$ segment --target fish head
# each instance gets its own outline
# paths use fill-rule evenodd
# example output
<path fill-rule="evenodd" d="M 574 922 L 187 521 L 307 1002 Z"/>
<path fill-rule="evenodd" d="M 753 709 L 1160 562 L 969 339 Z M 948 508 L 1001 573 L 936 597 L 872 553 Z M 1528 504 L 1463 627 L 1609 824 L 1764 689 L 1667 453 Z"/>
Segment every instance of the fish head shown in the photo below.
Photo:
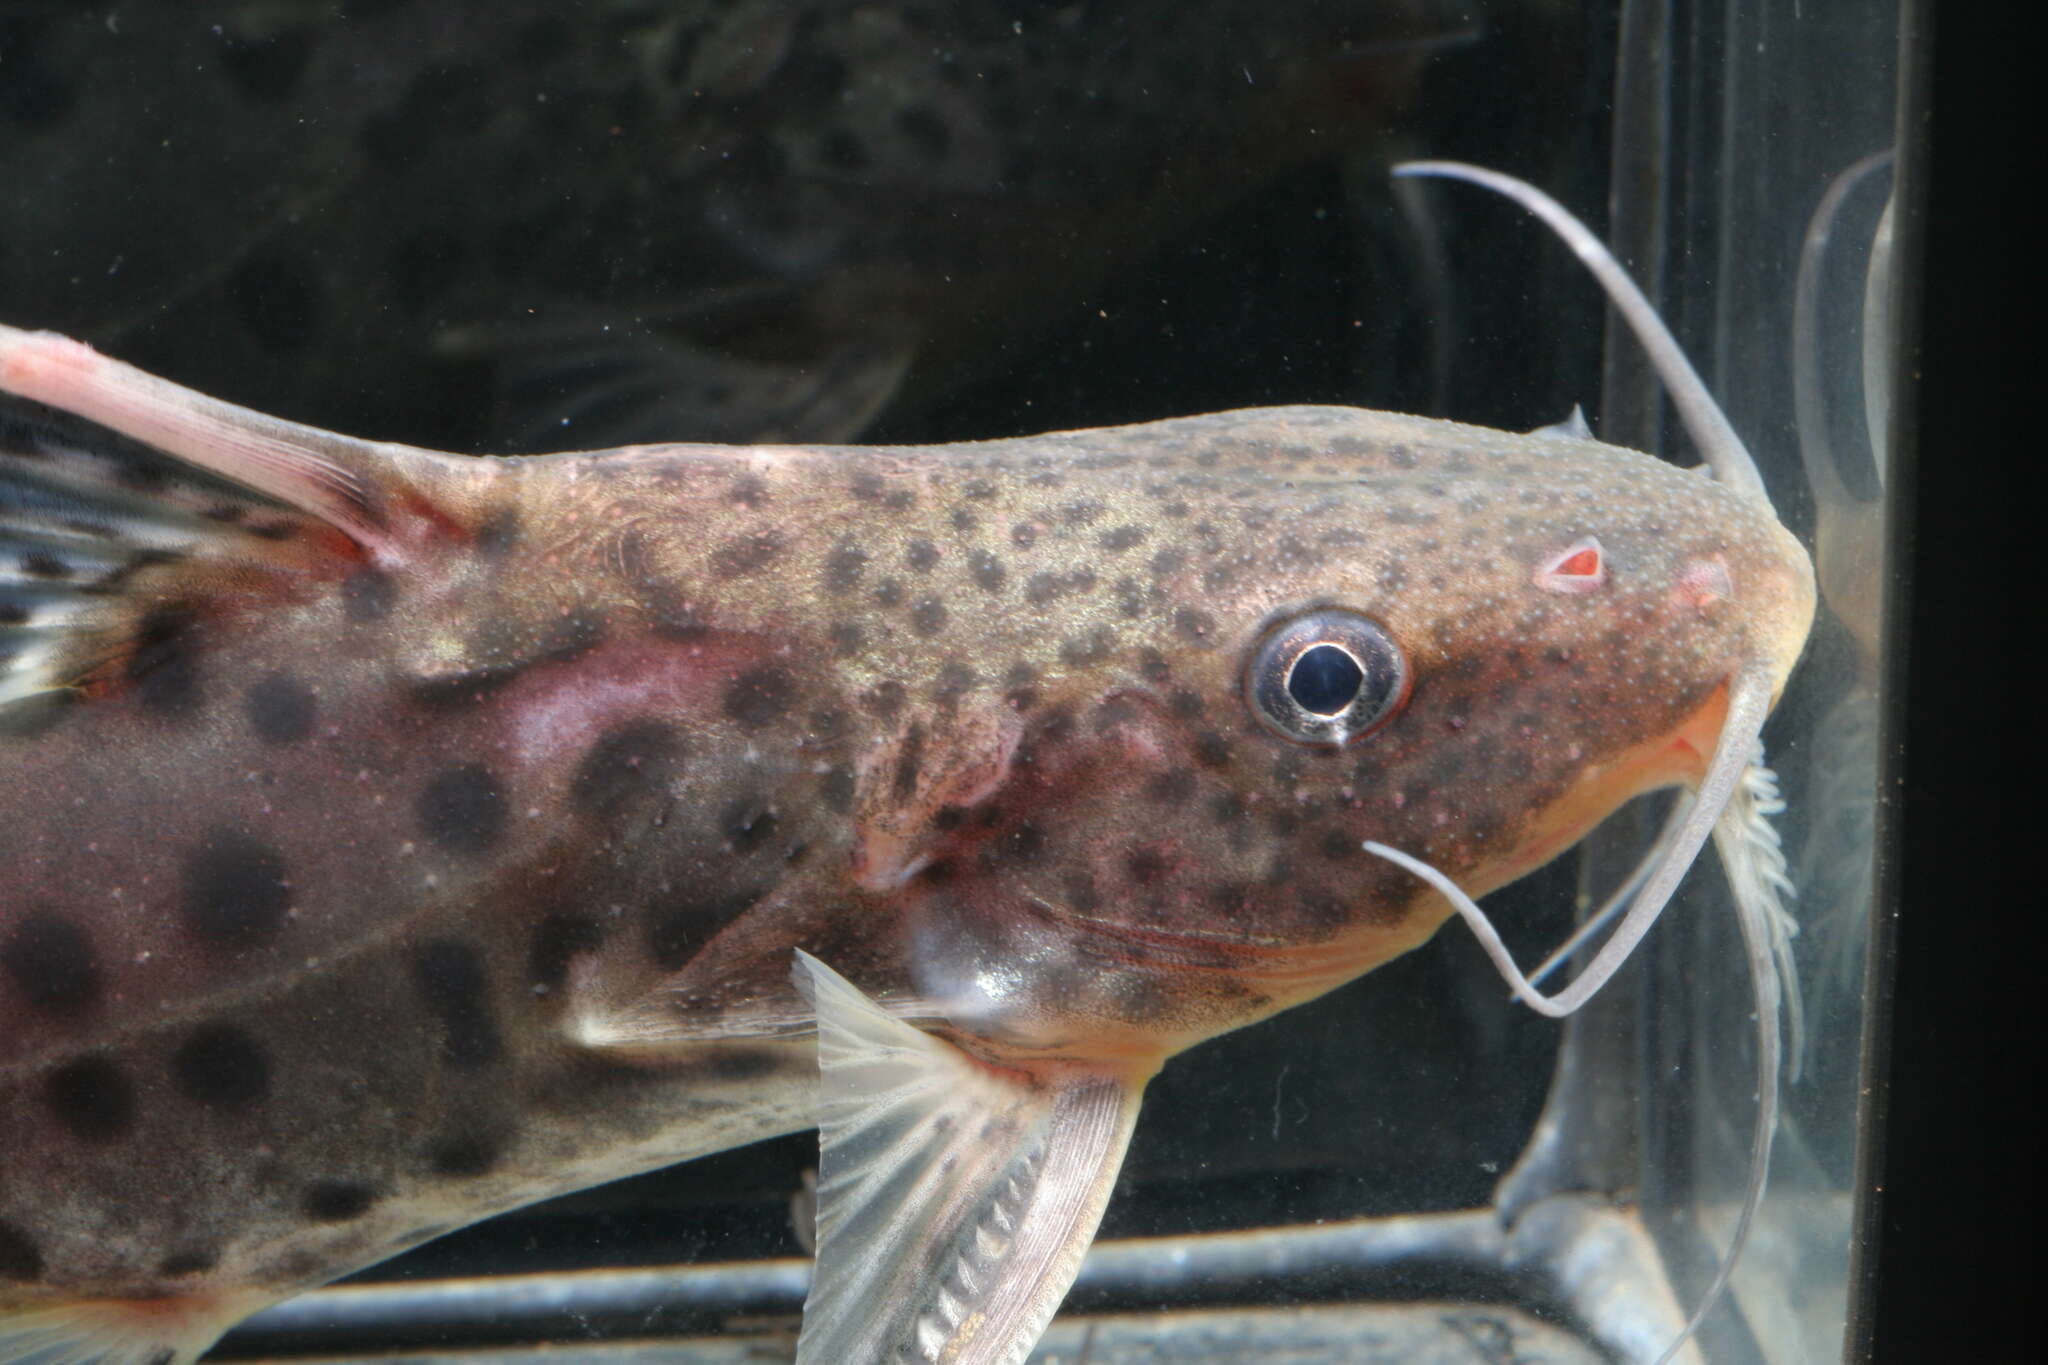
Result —
<path fill-rule="evenodd" d="M 1376 840 L 1433 864 L 1475 897 L 1547 863 L 1633 795 L 1703 777 L 1738 674 L 1767 672 L 1773 698 L 1801 650 L 1814 601 L 1806 554 L 1757 500 L 1641 454 L 1561 435 L 1523 435 L 1339 409 L 1277 409 L 1161 424 L 1150 437 L 1160 452 L 1122 494 L 1150 530 L 1141 603 L 1077 596 L 1071 618 L 1046 629 L 1067 648 L 987 725 L 1003 735 L 965 808 L 932 811 L 950 831 L 897 870 L 918 986 L 961 1028 L 1029 1050 L 1161 1056 L 1326 991 L 1426 941 L 1451 910 L 1442 895 L 1361 847 Z M 1075 541 L 1076 574 L 1109 576 L 1101 537 Z"/>

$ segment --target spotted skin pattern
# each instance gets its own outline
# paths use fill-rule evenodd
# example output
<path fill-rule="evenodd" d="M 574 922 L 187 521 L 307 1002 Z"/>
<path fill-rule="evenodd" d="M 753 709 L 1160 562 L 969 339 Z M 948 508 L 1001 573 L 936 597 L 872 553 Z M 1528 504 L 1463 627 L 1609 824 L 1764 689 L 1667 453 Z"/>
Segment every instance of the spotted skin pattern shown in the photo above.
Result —
<path fill-rule="evenodd" d="M 1629 794 L 1699 773 L 1730 675 L 1757 658 L 1788 670 L 1812 601 L 1804 554 L 1764 509 L 1693 474 L 1599 444 L 1335 408 L 1290 407 L 930 449 L 671 446 L 493 462 L 334 442 L 355 532 L 266 496 L 200 548 L 131 565 L 116 589 L 128 623 L 78 637 L 64 688 L 0 707 L 0 1151 L 0 1310 L 68 1300 L 288 1294 L 500 1209 L 810 1124 L 816 1075 L 807 1006 L 790 981 L 798 946 L 979 1056 L 1143 1064 L 1322 993 L 1423 942 L 1448 911 L 1418 880 L 1359 850 L 1371 838 L 1426 858 L 1476 895 L 1540 865 Z M 1330 606 L 1375 620 L 1408 656 L 1413 693 L 1384 728 L 1341 749 L 1296 745 L 1251 714 L 1242 684 L 1248 658 L 1275 624 Z M 1538 572 L 1584 536 L 1598 537 L 1607 577 L 1596 593 L 1546 591 Z M 1719 566 L 1725 597 L 1686 591 L 1704 562 Z"/>

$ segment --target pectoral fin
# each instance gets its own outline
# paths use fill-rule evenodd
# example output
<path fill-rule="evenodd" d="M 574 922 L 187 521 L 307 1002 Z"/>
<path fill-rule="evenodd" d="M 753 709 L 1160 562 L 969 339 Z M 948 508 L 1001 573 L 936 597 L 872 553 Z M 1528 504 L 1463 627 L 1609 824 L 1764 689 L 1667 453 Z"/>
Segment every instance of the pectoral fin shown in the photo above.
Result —
<path fill-rule="evenodd" d="M 275 1293 L 244 1290 L 154 1300 L 54 1302 L 32 1307 L 0 1308 L 0 1365 L 188 1365 L 214 1343 L 227 1328 L 275 1300 Z"/>
<path fill-rule="evenodd" d="M 816 1267 L 798 1347 L 798 1365 L 839 1365 L 852 1361 L 916 1362 L 926 1365 L 1015 1365 L 1026 1357 L 1069 1287 L 1101 1216 L 1129 1140 L 1146 1076 L 1066 1065 L 1018 1071 L 997 1067 L 891 1017 L 823 963 L 799 951 L 798 982 L 817 1006 L 822 1083 Z"/>

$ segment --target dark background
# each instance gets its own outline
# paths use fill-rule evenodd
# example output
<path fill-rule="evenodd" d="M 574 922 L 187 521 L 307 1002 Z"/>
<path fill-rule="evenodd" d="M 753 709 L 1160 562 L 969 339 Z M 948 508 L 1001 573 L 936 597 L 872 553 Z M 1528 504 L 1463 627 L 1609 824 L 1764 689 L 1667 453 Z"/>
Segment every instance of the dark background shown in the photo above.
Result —
<path fill-rule="evenodd" d="M 2044 471 L 2034 447 L 2041 357 L 2038 215 L 2031 196 L 2040 160 L 2038 87 L 2044 52 L 2038 19 L 2008 6 L 1943 5 L 1934 21 L 1918 446 L 1917 489 L 1908 506 L 1911 565 L 1903 759 L 1898 769 L 1898 932 L 1875 1326 L 1876 1357 L 1884 1362 L 2040 1359 L 2043 1348 L 2037 1270 L 2041 1009 L 2038 867 L 2042 720 L 2038 663 L 2044 626 L 2034 603 Z"/>

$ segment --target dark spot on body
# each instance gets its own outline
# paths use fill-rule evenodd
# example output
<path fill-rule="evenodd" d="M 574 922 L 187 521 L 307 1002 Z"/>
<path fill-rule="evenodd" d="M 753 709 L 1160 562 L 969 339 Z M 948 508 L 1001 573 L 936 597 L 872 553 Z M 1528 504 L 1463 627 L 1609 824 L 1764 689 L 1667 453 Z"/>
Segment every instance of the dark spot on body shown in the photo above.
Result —
<path fill-rule="evenodd" d="M 912 608 L 910 620 L 913 631 L 921 637 L 930 638 L 943 631 L 949 616 L 944 605 L 937 597 L 927 597 L 922 599 Z"/>
<path fill-rule="evenodd" d="M 1141 848 L 1130 853 L 1125 860 L 1126 873 L 1132 882 L 1141 886 L 1151 886 L 1164 879 L 1169 869 L 1168 861 L 1162 853 L 1152 848 Z"/>
<path fill-rule="evenodd" d="M 45 1274 L 45 1264 L 37 1244 L 24 1232 L 11 1223 L 0 1221 L 0 1281 L 30 1283 L 39 1280 Z"/>
<path fill-rule="evenodd" d="M 1155 774 L 1146 784 L 1145 793 L 1148 798 L 1162 804 L 1180 804 L 1192 796 L 1197 789 L 1198 780 L 1192 771 L 1184 769 L 1174 769 Z"/>
<path fill-rule="evenodd" d="M 1027 549 L 1035 545 L 1038 535 L 1038 527 L 1031 523 L 1016 523 L 1011 530 L 1012 544 L 1021 549 Z"/>
<path fill-rule="evenodd" d="M 190 711 L 198 699 L 200 679 L 198 634 L 195 615 L 187 608 L 171 606 L 154 609 L 142 619 L 137 631 L 135 650 L 126 663 L 125 675 L 142 707 L 160 714 L 180 715 Z"/>
<path fill-rule="evenodd" d="M 1322 833 L 1318 841 L 1319 851 L 1324 858 L 1334 861 L 1350 861 L 1362 852 L 1362 842 L 1358 837 L 1343 829 L 1329 829 Z"/>
<path fill-rule="evenodd" d="M 932 694 L 934 699 L 943 705 L 955 705 L 978 682 L 978 676 L 974 669 L 957 661 L 949 661 L 941 666 Z"/>
<path fill-rule="evenodd" d="M 747 576 L 766 568 L 778 558 L 783 548 L 782 538 L 774 532 L 762 532 L 732 539 L 723 544 L 712 556 L 712 570 L 716 576 L 729 579 Z"/>
<path fill-rule="evenodd" d="M 265 1049 L 247 1030 L 230 1024 L 207 1024 L 195 1028 L 172 1056 L 170 1070 L 174 1087 L 188 1099 L 213 1109 L 236 1109 L 266 1100 L 271 1092 L 271 1066 Z"/>
<path fill-rule="evenodd" d="M 740 474 L 735 476 L 727 496 L 730 501 L 749 508 L 758 507 L 767 501 L 767 487 L 763 480 L 753 474 Z"/>
<path fill-rule="evenodd" d="M 159 1262 L 158 1273 L 164 1277 L 177 1278 L 205 1273 L 214 1269 L 219 1261 L 218 1253 L 210 1249 L 191 1248 L 170 1253 Z"/>
<path fill-rule="evenodd" d="M 577 957 L 594 952 L 602 945 L 604 935 L 601 923 L 590 915 L 574 912 L 557 912 L 545 916 L 534 929 L 528 952 L 528 982 L 542 992 L 552 992 L 564 985 L 572 961 Z"/>
<path fill-rule="evenodd" d="M 359 622 L 380 620 L 387 616 L 396 600 L 396 587 L 389 575 L 377 569 L 366 567 L 356 570 L 343 580 L 341 590 L 345 612 L 349 619 Z"/>
<path fill-rule="evenodd" d="M 132 1085 L 119 1066 L 106 1058 L 90 1057 L 62 1066 L 47 1077 L 43 1088 L 44 1100 L 56 1120 L 75 1137 L 88 1142 L 109 1142 L 125 1136 L 134 1126 L 136 1107 Z"/>
<path fill-rule="evenodd" d="M 889 679 L 881 682 L 862 698 L 866 709 L 877 716 L 886 719 L 892 718 L 900 712 L 906 696 L 906 689 L 899 680 Z"/>
<path fill-rule="evenodd" d="M 820 781 L 820 796 L 828 809 L 839 815 L 851 812 L 856 791 L 856 780 L 851 768 L 845 765 L 837 765 L 825 772 Z"/>
<path fill-rule="evenodd" d="M 1060 645 L 1060 657 L 1067 665 L 1077 667 L 1099 663 L 1110 657 L 1116 647 L 1117 639 L 1115 631 L 1105 626 L 1097 626 L 1082 636 L 1070 637 Z"/>
<path fill-rule="evenodd" d="M 457 765 L 441 772 L 422 790 L 416 804 L 416 815 L 422 831 L 431 842 L 452 851 L 468 854 L 484 853 L 496 845 L 504 834 L 507 812 L 504 792 L 493 771 L 480 763 Z"/>
<path fill-rule="evenodd" d="M 314 1222 L 331 1223 L 350 1221 L 367 1213 L 377 1199 L 376 1191 L 370 1185 L 353 1181 L 323 1180 L 308 1185 L 302 1195 L 301 1210 L 306 1218 Z"/>
<path fill-rule="evenodd" d="M 842 544 L 825 560 L 824 581 L 827 591 L 842 592 L 849 590 L 858 584 L 868 558 L 865 552 L 850 544 Z"/>
<path fill-rule="evenodd" d="M 1072 737 L 1075 722 L 1072 711 L 1065 707 L 1057 707 L 1042 714 L 1033 736 L 1035 742 L 1046 747 L 1056 747 L 1064 743 Z"/>
<path fill-rule="evenodd" d="M 536 648 L 539 658 L 549 662 L 567 662 L 590 652 L 603 643 L 607 629 L 603 615 L 593 607 L 577 606 L 564 609 L 543 631 Z"/>
<path fill-rule="evenodd" d="M 488 978 L 481 953 L 469 943 L 444 939 L 427 943 L 414 960 L 414 982 L 423 1005 L 443 1027 L 443 1055 L 452 1066 L 469 1069 L 486 1065 L 498 1059 L 502 1045 L 491 1002 Z"/>
<path fill-rule="evenodd" d="M 973 533 L 978 527 L 978 519 L 970 509 L 961 506 L 955 508 L 951 515 L 950 521 L 954 530 L 964 535 Z"/>
<path fill-rule="evenodd" d="M 4 967 L 20 996 L 31 1008 L 62 1016 L 79 1015 L 95 1005 L 101 994 L 101 980 L 90 935 L 80 922 L 52 911 L 36 909 L 17 922 L 0 948 L 0 967 Z"/>
<path fill-rule="evenodd" d="M 1044 853 L 1048 839 L 1043 827 L 1023 821 L 1006 832 L 997 843 L 996 848 L 1002 857 L 1020 863 L 1036 862 Z"/>
<path fill-rule="evenodd" d="M 1216 824 L 1229 826 L 1241 823 L 1248 817 L 1249 810 L 1241 796 L 1234 792 L 1227 792 L 1218 795 L 1210 804 L 1210 817 Z"/>
<path fill-rule="evenodd" d="M 678 970 L 693 959 L 713 937 L 741 916 L 758 901 L 763 892 L 752 890 L 725 896 L 685 900 L 656 909 L 649 926 L 649 952 L 656 964 L 665 970 Z"/>
<path fill-rule="evenodd" d="M 941 554 L 937 547 L 929 540 L 920 538 L 910 541 L 905 552 L 905 562 L 911 570 L 920 574 L 927 573 L 940 562 Z"/>
<path fill-rule="evenodd" d="M 1060 509 L 1060 517 L 1065 524 L 1071 526 L 1088 526 L 1099 520 L 1106 510 L 1103 503 L 1097 500 L 1087 499 L 1065 504 Z"/>
<path fill-rule="evenodd" d="M 1214 618 L 1202 610 L 1182 606 L 1174 612 L 1173 624 L 1176 634 L 1189 641 L 1205 643 L 1217 628 Z"/>
<path fill-rule="evenodd" d="M 1099 539 L 1098 544 L 1105 551 L 1111 553 L 1119 553 L 1141 544 L 1147 535 L 1145 528 L 1135 525 L 1122 525 L 1105 532 Z"/>
<path fill-rule="evenodd" d="M 251 686 L 245 695 L 245 710 L 252 728 L 260 739 L 270 744 L 287 744 L 302 741 L 312 734 L 316 716 L 316 700 L 311 689 L 289 673 L 279 670 L 266 675 Z"/>
<path fill-rule="evenodd" d="M 517 508 L 501 507 L 489 512 L 477 528 L 475 535 L 475 546 L 478 552 L 488 557 L 500 557 L 516 547 L 521 537 L 521 519 Z"/>
<path fill-rule="evenodd" d="M 829 636 L 834 656 L 838 658 L 850 658 L 859 654 L 865 646 L 865 631 L 856 621 L 840 621 L 830 627 Z"/>
<path fill-rule="evenodd" d="M 498 1144 L 487 1135 L 476 1132 L 461 1132 L 441 1137 L 430 1143 L 427 1150 L 428 1166 L 434 1175 L 445 1178 L 472 1178 L 486 1174 L 496 1167 L 501 1157 Z"/>
<path fill-rule="evenodd" d="M 743 855 L 756 851 L 772 837 L 779 824 L 778 817 L 762 797 L 741 797 L 723 807 L 719 820 L 719 829 L 734 854 Z"/>
<path fill-rule="evenodd" d="M 241 949 L 258 945 L 276 932 L 290 907 L 291 895 L 282 858 L 270 845 L 234 830 L 218 830 L 190 853 L 185 860 L 183 917 L 190 930 L 205 944 L 220 949 Z"/>
<path fill-rule="evenodd" d="M 981 550 L 972 555 L 971 572 L 976 584 L 985 591 L 993 593 L 1001 591 L 1005 584 L 1007 576 L 1006 568 L 1000 559 L 989 551 Z"/>
<path fill-rule="evenodd" d="M 788 671 L 776 665 L 761 665 L 743 672 L 728 685 L 723 702 L 723 713 L 746 728 L 757 728 L 784 717 L 796 700 L 796 682 Z"/>
<path fill-rule="evenodd" d="M 659 720 L 632 721 L 607 731 L 588 748 L 570 784 L 570 801 L 580 811 L 600 821 L 612 822 L 629 810 L 665 796 L 684 765 L 684 739 L 674 726 Z"/>

